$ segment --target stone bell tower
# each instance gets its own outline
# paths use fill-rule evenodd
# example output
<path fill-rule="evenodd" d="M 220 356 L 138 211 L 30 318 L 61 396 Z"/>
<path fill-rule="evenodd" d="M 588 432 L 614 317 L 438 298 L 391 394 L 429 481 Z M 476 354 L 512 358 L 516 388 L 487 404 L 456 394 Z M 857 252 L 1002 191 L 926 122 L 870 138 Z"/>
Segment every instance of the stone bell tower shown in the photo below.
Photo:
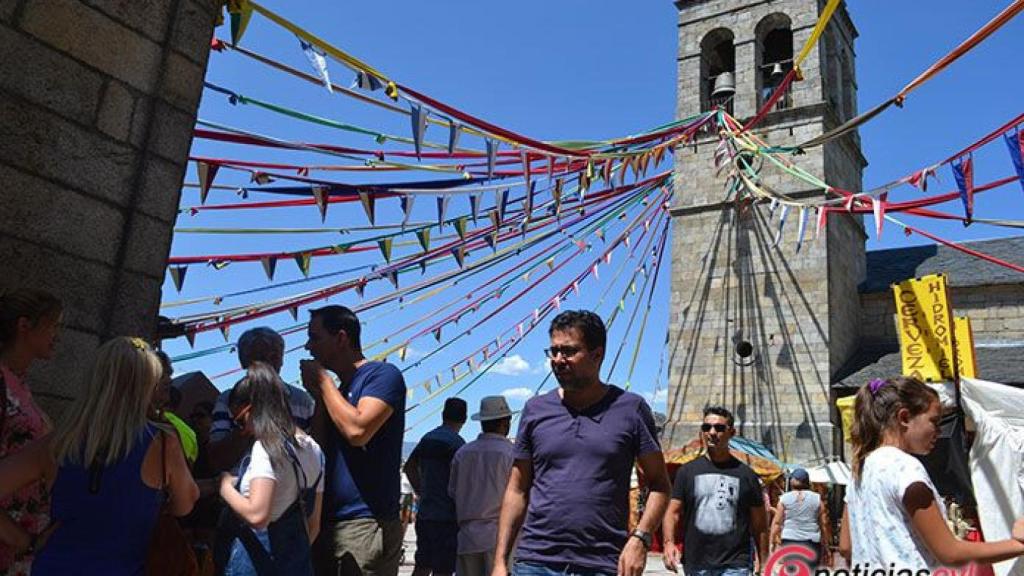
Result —
<path fill-rule="evenodd" d="M 775 243 L 781 213 L 765 204 L 740 204 L 726 186 L 726 173 L 716 176 L 713 156 L 718 143 L 717 135 L 705 134 L 690 147 L 677 149 L 673 217 L 672 274 L 669 332 L 669 423 L 666 430 L 667 446 L 679 446 L 695 438 L 705 405 L 723 405 L 736 415 L 738 434 L 766 445 L 785 462 L 800 463 L 835 453 L 829 396 L 831 377 L 857 348 L 860 311 L 858 290 L 865 268 L 863 220 L 858 216 L 833 213 L 819 238 L 815 239 L 815 216 L 810 211 L 803 246 L 797 251 L 798 210 L 790 210 L 779 243 Z M 677 0 L 679 38 L 677 118 L 721 107 L 741 121 L 751 118 L 790 69 L 794 58 L 810 35 L 825 4 L 824 0 Z M 773 146 L 795 145 L 825 132 L 857 114 L 854 42 L 857 32 L 844 6 L 839 7 L 821 38 L 802 65 L 803 80 L 795 82 L 753 132 Z M 856 132 L 792 157 L 793 162 L 833 186 L 859 192 L 865 164 Z M 795 199 L 821 198 L 824 194 L 764 163 L 760 181 Z"/>

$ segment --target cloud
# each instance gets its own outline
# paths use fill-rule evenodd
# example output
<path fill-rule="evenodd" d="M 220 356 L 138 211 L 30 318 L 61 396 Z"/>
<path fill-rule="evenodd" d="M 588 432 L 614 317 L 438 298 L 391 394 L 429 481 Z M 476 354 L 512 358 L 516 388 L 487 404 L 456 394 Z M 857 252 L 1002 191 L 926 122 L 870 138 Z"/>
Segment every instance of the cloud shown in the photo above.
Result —
<path fill-rule="evenodd" d="M 531 372 L 533 374 L 545 375 L 550 371 L 550 359 L 545 357 L 542 362 L 536 364 Z"/>
<path fill-rule="evenodd" d="M 516 376 L 529 373 L 531 367 L 529 363 L 517 353 L 511 356 L 507 356 L 497 363 L 490 371 L 498 375 Z"/>
<path fill-rule="evenodd" d="M 533 391 L 526 387 L 519 387 L 517 388 L 511 388 L 503 390 L 501 393 L 506 399 L 512 401 L 516 400 L 523 401 L 533 397 Z"/>
<path fill-rule="evenodd" d="M 667 395 L 668 391 L 666 388 L 662 388 L 654 392 L 645 392 L 642 394 L 645 398 L 650 404 L 659 404 L 667 402 Z"/>

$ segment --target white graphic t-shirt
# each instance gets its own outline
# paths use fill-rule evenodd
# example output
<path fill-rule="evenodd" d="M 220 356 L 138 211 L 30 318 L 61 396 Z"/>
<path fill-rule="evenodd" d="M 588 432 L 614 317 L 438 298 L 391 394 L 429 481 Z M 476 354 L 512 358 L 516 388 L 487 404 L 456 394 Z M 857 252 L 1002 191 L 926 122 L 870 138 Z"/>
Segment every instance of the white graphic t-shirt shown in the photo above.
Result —
<path fill-rule="evenodd" d="M 914 529 L 902 499 L 907 488 L 917 482 L 923 483 L 933 492 L 943 518 L 945 514 L 944 503 L 920 461 L 896 447 L 883 446 L 870 453 L 865 460 L 860 480 L 848 486 L 846 500 L 852 544 L 852 562 L 864 572 L 879 569 L 889 569 L 892 563 L 898 569 L 934 569 L 940 564 Z"/>

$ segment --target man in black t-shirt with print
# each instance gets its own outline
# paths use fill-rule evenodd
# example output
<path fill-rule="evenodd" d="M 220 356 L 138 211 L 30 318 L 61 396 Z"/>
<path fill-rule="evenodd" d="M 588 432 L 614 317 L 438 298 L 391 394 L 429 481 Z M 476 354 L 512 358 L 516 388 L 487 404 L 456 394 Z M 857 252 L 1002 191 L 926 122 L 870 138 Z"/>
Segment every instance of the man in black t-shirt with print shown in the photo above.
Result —
<path fill-rule="evenodd" d="M 752 469 L 729 454 L 729 441 L 735 434 L 733 415 L 723 407 L 706 407 L 700 432 L 707 454 L 681 466 L 677 473 L 670 503 L 663 522 L 663 534 L 665 541 L 664 565 L 668 570 L 677 571 L 681 556 L 676 546 L 676 527 L 682 519 L 683 565 L 686 576 L 749 576 L 753 568 L 752 538 L 762 565 L 767 557 L 767 514 L 761 493 L 760 481 Z"/>

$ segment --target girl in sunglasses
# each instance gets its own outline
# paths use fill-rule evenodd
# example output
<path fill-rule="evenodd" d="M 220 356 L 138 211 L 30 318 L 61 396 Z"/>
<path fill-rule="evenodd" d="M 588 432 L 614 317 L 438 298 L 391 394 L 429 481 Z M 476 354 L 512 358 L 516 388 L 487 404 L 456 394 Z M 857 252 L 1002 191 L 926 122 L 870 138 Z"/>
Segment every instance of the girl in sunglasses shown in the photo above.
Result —
<path fill-rule="evenodd" d="M 301 576 L 313 574 L 310 545 L 319 532 L 323 485 L 323 454 L 316 442 L 295 425 L 289 410 L 283 381 L 270 366 L 256 361 L 249 367 L 246 377 L 235 386 L 229 399 L 229 406 L 234 423 L 255 440 L 250 453 L 243 459 L 236 476 L 225 474 L 221 475 L 220 494 L 228 508 L 220 523 L 215 558 L 219 570 L 229 576 L 285 574 Z"/>

